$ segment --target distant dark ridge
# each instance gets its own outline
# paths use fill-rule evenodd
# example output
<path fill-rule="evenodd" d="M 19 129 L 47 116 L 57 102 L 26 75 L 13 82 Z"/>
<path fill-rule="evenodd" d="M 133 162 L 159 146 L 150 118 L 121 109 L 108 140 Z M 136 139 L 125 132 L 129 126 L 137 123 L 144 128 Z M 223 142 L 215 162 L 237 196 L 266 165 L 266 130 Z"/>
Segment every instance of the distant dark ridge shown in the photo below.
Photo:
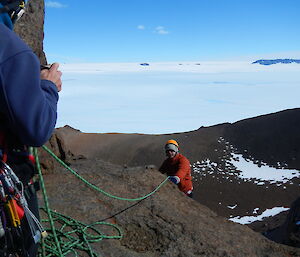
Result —
<path fill-rule="evenodd" d="M 236 149 L 246 157 L 251 157 L 265 162 L 272 166 L 276 166 L 277 162 L 287 164 L 289 168 L 300 169 L 300 108 L 296 108 L 279 112 L 242 120 L 232 124 L 226 123 L 208 127 L 202 127 L 197 130 L 183 133 L 179 133 L 156 135 L 130 134 L 116 134 L 106 133 L 102 134 L 90 133 L 81 133 L 73 129 L 67 127 L 56 130 L 64 140 L 66 147 L 66 151 L 70 151 L 75 156 L 84 156 L 91 159 L 95 158 L 112 163 L 117 164 L 131 166 L 141 166 L 151 164 L 159 166 L 165 157 L 163 149 L 163 144 L 170 138 L 177 140 L 180 144 L 182 153 L 187 156 L 192 163 L 203 160 L 207 158 L 214 162 L 218 162 L 223 151 L 222 146 L 218 141 L 219 137 L 224 137 L 226 141 L 230 142 Z"/>
<path fill-rule="evenodd" d="M 300 64 L 300 60 L 298 59 L 276 59 L 268 60 L 260 59 L 262 60 L 258 60 L 252 63 L 253 64 L 270 65 L 281 63 L 285 64 L 296 63 Z"/>
<path fill-rule="evenodd" d="M 253 118 L 242 120 L 232 124 L 231 126 L 227 127 L 224 135 L 226 139 L 241 151 L 247 150 L 242 154 L 246 156 L 249 154 L 257 160 L 262 160 L 266 162 L 270 165 L 276 166 L 276 162 L 280 162 L 288 164 L 289 168 L 300 169 L 300 136 L 299 132 L 300 122 L 300 108 L 296 108 L 278 112 L 276 113 L 264 115 Z"/>

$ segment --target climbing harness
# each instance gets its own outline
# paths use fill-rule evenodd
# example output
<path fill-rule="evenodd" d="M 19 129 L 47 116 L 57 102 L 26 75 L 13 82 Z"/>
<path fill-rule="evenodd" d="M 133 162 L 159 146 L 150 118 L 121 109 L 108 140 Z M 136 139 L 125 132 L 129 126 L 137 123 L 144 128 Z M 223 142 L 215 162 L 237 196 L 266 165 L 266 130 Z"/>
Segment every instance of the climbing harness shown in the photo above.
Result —
<path fill-rule="evenodd" d="M 51 227 L 46 229 L 48 236 L 42 240 L 40 249 L 39 250 L 39 257 L 52 256 L 56 256 L 63 257 L 72 252 L 76 256 L 80 256 L 78 252 L 85 252 L 92 257 L 100 256 L 91 248 L 91 243 L 98 242 L 104 239 L 122 239 L 124 233 L 117 225 L 105 222 L 104 221 L 119 214 L 136 205 L 137 203 L 115 214 L 110 217 L 88 225 L 64 215 L 50 209 L 44 181 L 36 147 L 34 151 L 35 160 L 40 179 L 41 187 L 45 206 L 41 210 L 47 214 L 48 219 L 42 219 L 42 223 L 47 223 Z M 113 195 L 103 190 L 92 184 L 79 175 L 79 174 L 68 166 L 53 153 L 50 149 L 45 146 L 41 147 L 59 163 L 84 183 L 96 191 L 101 193 L 108 197 L 120 200 L 129 201 L 141 201 L 149 197 L 155 193 L 168 181 L 168 177 L 151 192 L 139 198 L 125 198 Z M 115 231 L 115 235 L 107 235 L 100 231 L 100 227 L 104 227 L 102 226 L 110 227 Z"/>
<path fill-rule="evenodd" d="M 31 198 L 34 192 L 34 185 L 33 180 L 28 182 L 27 179 L 19 179 L 15 172 L 8 164 L 17 163 L 30 163 L 30 168 L 34 160 L 33 160 L 28 148 L 19 145 L 2 130 L 0 132 L 0 153 L 1 157 L 0 164 L 0 256 L 28 256 L 27 250 L 29 241 L 36 245 L 44 234 L 44 230 L 37 217 L 33 214 L 29 208 L 27 200 Z M 17 169 L 19 164 L 15 164 Z"/>
<path fill-rule="evenodd" d="M 31 211 L 29 210 L 27 202 L 24 195 L 24 187 L 22 183 L 15 174 L 13 170 L 4 162 L 0 160 L 0 237 L 4 244 L 2 247 L 5 253 L 13 254 L 17 254 L 20 256 L 27 256 L 24 244 L 24 237 L 22 229 L 22 224 L 27 223 L 30 230 L 30 235 L 35 243 L 39 242 L 44 230 L 41 224 Z"/>
<path fill-rule="evenodd" d="M 0 14 L 3 13 L 8 13 L 11 19 L 13 24 L 17 22 L 22 16 L 25 12 L 25 1 L 19 0 L 0 0 L 0 2 L 3 6 L 4 7 L 0 8 Z"/>

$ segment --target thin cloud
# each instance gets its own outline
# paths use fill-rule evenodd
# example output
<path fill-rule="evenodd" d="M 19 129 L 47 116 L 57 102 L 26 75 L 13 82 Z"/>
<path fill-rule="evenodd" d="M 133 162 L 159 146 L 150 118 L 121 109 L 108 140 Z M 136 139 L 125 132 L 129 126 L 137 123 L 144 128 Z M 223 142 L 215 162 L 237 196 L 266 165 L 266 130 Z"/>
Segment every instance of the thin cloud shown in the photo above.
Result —
<path fill-rule="evenodd" d="M 45 4 L 46 7 L 53 8 L 65 8 L 68 6 L 59 2 L 53 1 L 47 1 Z"/>
<path fill-rule="evenodd" d="M 155 33 L 163 35 L 165 34 L 169 34 L 169 30 L 168 32 L 163 26 L 157 26 L 154 31 Z"/>
<path fill-rule="evenodd" d="M 142 30 L 146 29 L 145 28 L 145 26 L 143 25 L 139 25 L 138 24 L 137 29 Z"/>

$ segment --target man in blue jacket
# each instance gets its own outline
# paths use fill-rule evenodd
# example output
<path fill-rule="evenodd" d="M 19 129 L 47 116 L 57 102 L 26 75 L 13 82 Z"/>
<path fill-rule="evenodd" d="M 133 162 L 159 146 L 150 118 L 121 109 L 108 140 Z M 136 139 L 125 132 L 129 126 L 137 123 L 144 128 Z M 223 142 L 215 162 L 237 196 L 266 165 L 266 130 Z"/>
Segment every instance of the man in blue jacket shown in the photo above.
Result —
<path fill-rule="evenodd" d="M 40 70 L 40 63 L 37 57 L 27 45 L 12 31 L 14 22 L 19 18 L 24 10 L 24 1 L 8 0 L 0 0 L 0 158 L 4 161 L 12 168 L 23 184 L 25 189 L 30 188 L 27 198 L 29 208 L 38 218 L 38 208 L 36 195 L 31 185 L 31 179 L 34 174 L 34 168 L 33 164 L 30 160 L 28 150 L 30 146 L 41 146 L 49 139 L 55 127 L 57 115 L 57 111 L 58 93 L 61 89 L 62 84 L 61 79 L 62 74 L 58 69 L 58 63 L 53 64 L 50 69 Z M 24 248 L 22 253 L 15 254 L 12 244 L 6 234 L 0 238 L 0 256 L 11 256 L 8 254 L 27 256 L 36 256 L 37 251 L 37 247 L 33 240 L 29 235 L 29 227 L 21 224 L 24 242 L 19 248 Z"/>

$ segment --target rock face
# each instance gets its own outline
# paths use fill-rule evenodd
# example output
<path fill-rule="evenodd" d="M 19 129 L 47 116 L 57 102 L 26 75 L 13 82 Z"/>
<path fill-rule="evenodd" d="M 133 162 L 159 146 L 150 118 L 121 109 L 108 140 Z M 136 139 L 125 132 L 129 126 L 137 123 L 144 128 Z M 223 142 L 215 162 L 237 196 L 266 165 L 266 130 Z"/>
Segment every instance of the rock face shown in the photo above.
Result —
<path fill-rule="evenodd" d="M 59 168 L 54 174 L 49 174 L 44 176 L 51 207 L 57 211 L 86 223 L 92 223 L 98 221 L 105 221 L 119 225 L 125 234 L 122 240 L 106 240 L 90 245 L 99 255 L 114 257 L 182 257 L 186 256 L 193 257 L 199 256 L 208 257 L 267 257 L 300 256 L 300 250 L 277 244 L 272 242 L 245 226 L 233 223 L 219 216 L 211 210 L 181 193 L 174 184 L 168 182 L 156 193 L 145 200 L 135 203 L 112 199 L 90 189 L 73 176 Z M 145 195 L 150 192 L 166 178 L 155 169 L 146 169 L 142 167 L 128 168 L 94 159 L 72 161 L 71 166 L 75 171 L 98 187 L 114 195 L 129 198 L 133 198 Z M 112 235 L 113 231 L 107 231 L 108 235 Z"/>
<path fill-rule="evenodd" d="M 26 11 L 22 18 L 15 24 L 15 31 L 32 49 L 39 58 L 42 64 L 46 64 L 47 63 L 45 54 L 43 50 L 44 28 L 44 0 L 29 0 L 26 6 Z"/>
<path fill-rule="evenodd" d="M 71 127 L 67 126 L 63 129 L 65 130 L 57 129 L 56 129 L 49 140 L 45 145 L 48 148 L 61 160 L 66 164 L 69 165 L 71 161 L 86 159 L 86 157 L 82 155 L 74 155 L 68 148 L 65 143 L 65 135 L 80 132 L 79 130 L 72 129 Z M 40 158 L 41 165 L 44 172 L 44 174 L 52 173 L 55 172 L 60 165 L 54 158 L 50 157 L 48 153 L 44 150 L 40 148 L 38 151 Z"/>

